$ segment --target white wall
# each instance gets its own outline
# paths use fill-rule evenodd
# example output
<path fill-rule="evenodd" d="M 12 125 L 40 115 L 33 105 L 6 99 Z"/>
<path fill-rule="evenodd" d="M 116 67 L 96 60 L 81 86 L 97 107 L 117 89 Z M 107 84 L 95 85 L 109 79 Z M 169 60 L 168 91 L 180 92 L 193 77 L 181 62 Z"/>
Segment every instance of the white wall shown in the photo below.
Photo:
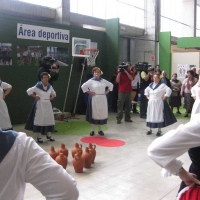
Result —
<path fill-rule="evenodd" d="M 171 76 L 173 73 L 177 73 L 177 68 L 178 64 L 187 65 L 188 65 L 189 68 L 189 65 L 196 65 L 197 70 L 200 66 L 200 53 L 198 52 L 183 52 L 181 53 L 172 53 L 172 57 L 171 61 L 172 59 L 171 70 Z M 181 81 L 182 81 L 185 79 L 183 78 L 177 78 Z"/>

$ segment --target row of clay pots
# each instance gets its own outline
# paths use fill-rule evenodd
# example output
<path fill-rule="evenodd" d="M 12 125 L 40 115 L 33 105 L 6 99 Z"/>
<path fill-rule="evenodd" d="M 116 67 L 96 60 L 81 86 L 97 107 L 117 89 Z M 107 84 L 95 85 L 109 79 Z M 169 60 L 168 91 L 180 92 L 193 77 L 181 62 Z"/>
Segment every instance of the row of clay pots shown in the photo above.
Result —
<path fill-rule="evenodd" d="M 83 172 L 83 168 L 90 168 L 91 166 L 92 163 L 93 165 L 96 155 L 96 145 L 92 145 L 90 142 L 88 148 L 87 146 L 84 153 L 82 150 L 82 145 L 77 143 L 76 143 L 74 148 L 71 151 L 73 159 L 73 161 L 72 162 L 76 173 L 80 173 Z M 58 150 L 57 153 L 55 150 L 53 146 L 51 146 L 51 150 L 49 151 L 49 155 L 59 164 L 63 166 L 64 169 L 66 169 L 68 162 L 68 158 L 67 160 L 68 155 L 68 151 L 64 144 L 61 144 L 61 146 Z"/>

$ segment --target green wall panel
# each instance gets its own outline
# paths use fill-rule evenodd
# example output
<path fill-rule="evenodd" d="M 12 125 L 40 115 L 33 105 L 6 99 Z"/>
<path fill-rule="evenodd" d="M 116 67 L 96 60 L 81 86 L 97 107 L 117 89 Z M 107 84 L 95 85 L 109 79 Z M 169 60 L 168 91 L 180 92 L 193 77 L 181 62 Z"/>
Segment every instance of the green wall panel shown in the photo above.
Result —
<path fill-rule="evenodd" d="M 161 70 L 165 70 L 167 73 L 167 77 L 170 78 L 171 74 L 171 32 L 160 32 L 159 35 L 159 62 L 161 69 Z"/>
<path fill-rule="evenodd" d="M 187 37 L 183 38 L 178 38 L 177 40 L 177 44 L 178 48 L 193 48 L 200 47 L 200 37 Z"/>
<path fill-rule="evenodd" d="M 119 64 L 120 47 L 119 38 L 119 18 L 114 18 L 116 19 L 110 19 L 106 20 L 106 43 L 107 61 L 107 69 L 108 67 L 107 73 L 109 74 L 110 78 L 110 80 L 113 74 L 114 74 L 116 70 L 116 66 L 120 65 Z"/>
<path fill-rule="evenodd" d="M 13 87 L 11 94 L 6 98 L 6 102 L 8 107 L 12 123 L 15 124 L 24 123 L 26 120 L 34 99 L 30 97 L 26 94 L 26 90 L 30 87 L 34 86 L 38 80 L 37 77 L 37 73 L 38 67 L 32 66 L 17 66 L 17 46 L 21 45 L 42 46 L 43 50 L 43 55 L 46 55 L 47 47 L 50 46 L 56 47 L 69 48 L 69 67 L 61 66 L 59 79 L 55 82 L 53 86 L 57 94 L 57 96 L 54 101 L 54 106 L 62 111 L 67 86 L 72 58 L 71 53 L 71 37 L 88 38 L 93 42 L 97 42 L 100 52 L 97 58 L 97 64 L 104 72 L 103 78 L 109 79 L 110 77 L 106 72 L 107 68 L 106 55 L 105 47 L 106 49 L 106 35 L 104 32 L 96 31 L 63 25 L 45 22 L 31 20 L 14 17 L 0 14 L 0 43 L 12 43 L 12 66 L 0 65 L 0 76 L 3 81 L 10 83 Z M 17 39 L 17 23 L 22 23 L 27 24 L 61 29 L 65 29 L 70 31 L 70 44 L 44 41 Z M 74 62 L 69 88 L 68 96 L 66 104 L 65 111 L 72 112 L 74 108 L 77 93 L 80 79 L 81 75 L 81 69 L 78 68 L 79 58 L 75 57 Z M 79 98 L 76 113 L 82 113 L 83 111 L 82 107 L 83 103 L 82 91 L 80 90 Z M 87 68 L 84 72 L 82 82 L 86 81 L 87 74 L 91 73 L 91 68 Z"/>
<path fill-rule="evenodd" d="M 116 68 L 119 64 L 120 56 L 119 58 L 120 52 L 120 44 L 119 40 L 120 36 L 119 31 L 119 18 L 113 18 L 115 19 L 110 19 L 106 20 L 106 46 L 107 64 L 107 68 L 106 73 L 107 77 L 109 77 L 108 81 L 110 81 L 112 76 L 116 72 Z M 112 97 L 112 93 L 110 93 L 109 96 L 109 102 L 111 102 Z"/>

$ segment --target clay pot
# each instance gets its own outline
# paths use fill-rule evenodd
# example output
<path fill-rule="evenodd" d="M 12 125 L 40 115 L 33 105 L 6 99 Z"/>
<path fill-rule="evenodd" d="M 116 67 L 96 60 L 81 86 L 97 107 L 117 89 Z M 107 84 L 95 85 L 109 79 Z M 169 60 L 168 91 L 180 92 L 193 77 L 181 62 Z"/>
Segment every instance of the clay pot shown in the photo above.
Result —
<path fill-rule="evenodd" d="M 67 158 L 64 154 L 60 152 L 58 156 L 57 156 L 55 160 L 59 165 L 63 166 L 64 169 L 66 169 L 68 163 L 68 159 Z"/>
<path fill-rule="evenodd" d="M 85 162 L 83 158 L 82 157 L 82 152 L 80 151 L 78 151 L 74 156 L 72 163 L 73 163 L 74 169 L 76 173 L 82 173 L 83 172 L 84 162 Z"/>
<path fill-rule="evenodd" d="M 77 143 L 74 144 L 76 145 L 72 148 L 71 152 L 73 159 L 74 157 L 74 156 L 76 153 L 80 151 L 81 152 L 81 156 L 83 151 L 82 150 L 82 145 Z"/>
<path fill-rule="evenodd" d="M 92 163 L 93 158 L 92 154 L 87 146 L 85 149 L 85 152 L 83 152 L 82 157 L 83 158 L 85 162 L 84 163 L 84 168 L 90 168 Z"/>
<path fill-rule="evenodd" d="M 68 149 L 64 146 L 66 145 L 62 143 L 59 149 L 58 148 L 58 152 L 59 154 L 61 150 L 65 156 L 68 157 Z"/>
<path fill-rule="evenodd" d="M 51 145 L 51 148 L 49 152 L 49 154 L 55 161 L 55 158 L 60 154 L 56 152 L 53 145 L 52 147 Z"/>
<path fill-rule="evenodd" d="M 93 165 L 96 155 L 96 145 L 92 145 L 90 142 L 88 146 L 89 148 L 89 149 L 91 152 L 93 156 L 92 163 Z"/>

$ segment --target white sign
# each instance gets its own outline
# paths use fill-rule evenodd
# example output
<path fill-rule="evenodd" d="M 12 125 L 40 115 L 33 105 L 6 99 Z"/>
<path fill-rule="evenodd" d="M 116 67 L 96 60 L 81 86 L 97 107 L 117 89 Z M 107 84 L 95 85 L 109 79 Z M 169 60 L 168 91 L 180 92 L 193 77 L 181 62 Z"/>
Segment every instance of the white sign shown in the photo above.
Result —
<path fill-rule="evenodd" d="M 185 78 L 187 74 L 188 65 L 186 64 L 178 64 L 177 69 L 177 77 L 180 78 Z"/>
<path fill-rule="evenodd" d="M 29 25 L 25 24 L 18 23 L 17 26 L 17 38 L 24 39 L 38 40 L 56 42 L 69 43 L 69 30 L 58 29 L 54 28 L 50 28 L 46 27 Z"/>

